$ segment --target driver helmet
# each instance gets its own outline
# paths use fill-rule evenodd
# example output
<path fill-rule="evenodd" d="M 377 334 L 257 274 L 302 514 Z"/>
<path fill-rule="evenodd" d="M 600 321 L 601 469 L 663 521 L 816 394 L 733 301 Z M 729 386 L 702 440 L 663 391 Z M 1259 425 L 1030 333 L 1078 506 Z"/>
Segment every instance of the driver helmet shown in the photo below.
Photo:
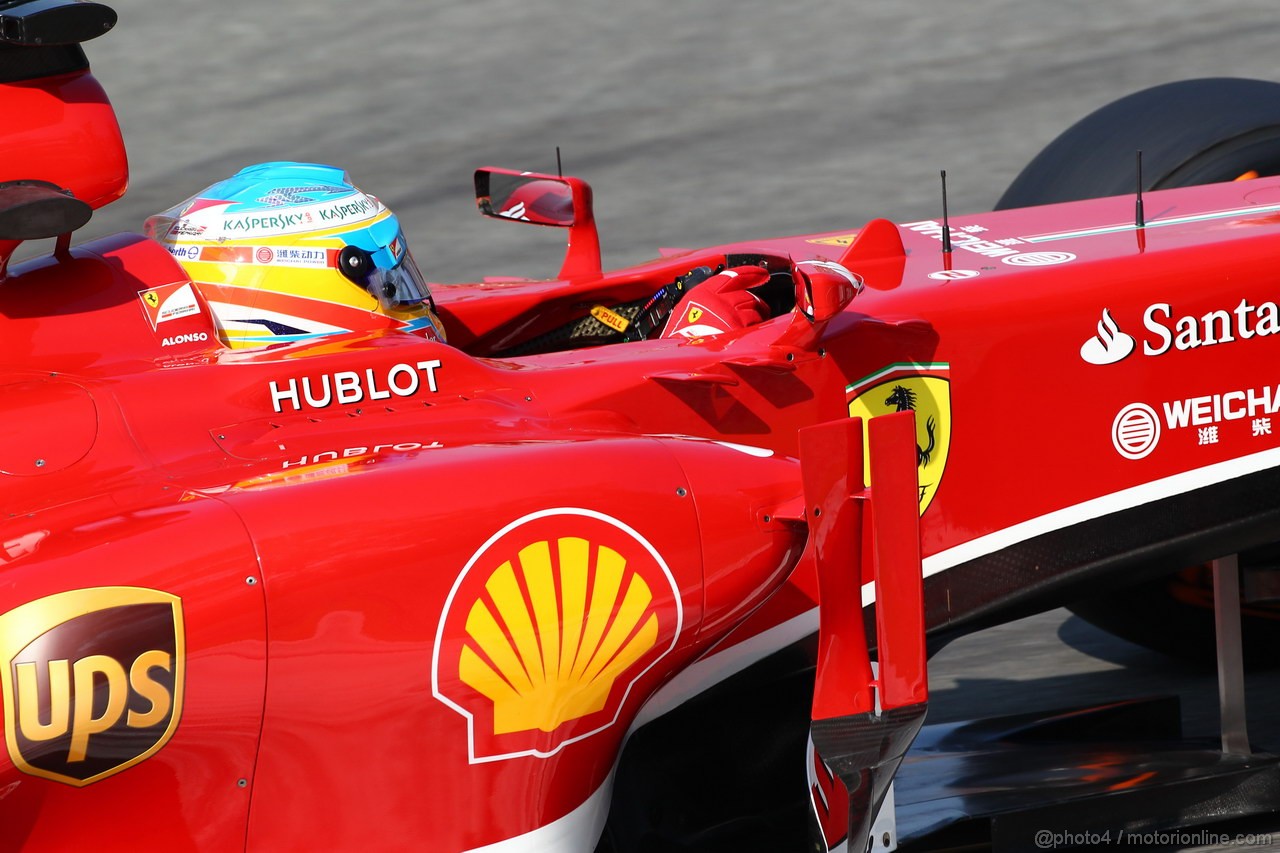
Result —
<path fill-rule="evenodd" d="M 165 246 L 182 265 L 212 309 L 224 341 L 233 349 L 302 341 L 337 333 L 360 330 L 401 329 L 442 341 L 445 336 L 428 287 L 412 257 L 397 217 L 375 197 L 358 190 L 343 169 L 318 164 L 270 162 L 251 166 L 146 221 L 145 233 Z"/>

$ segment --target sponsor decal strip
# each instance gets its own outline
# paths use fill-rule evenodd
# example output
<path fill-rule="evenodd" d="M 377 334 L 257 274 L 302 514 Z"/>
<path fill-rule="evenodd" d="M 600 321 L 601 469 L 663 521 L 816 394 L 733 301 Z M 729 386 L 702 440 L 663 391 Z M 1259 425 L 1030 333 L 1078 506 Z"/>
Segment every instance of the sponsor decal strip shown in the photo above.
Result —
<path fill-rule="evenodd" d="M 1002 243 L 982 239 L 976 235 L 987 230 L 981 226 L 950 226 L 949 235 L 955 248 L 975 253 L 990 258 L 1001 258 L 1018 255 L 1017 250 Z M 944 226 L 935 220 L 924 220 L 917 222 L 902 223 L 901 227 L 941 241 L 944 236 Z"/>
<path fill-rule="evenodd" d="M 137 292 L 153 329 L 158 329 L 158 324 L 200 313 L 199 304 L 191 283 L 186 281 L 180 281 Z"/>
<path fill-rule="evenodd" d="M 1172 349 L 1183 351 L 1280 334 L 1280 304 L 1268 301 L 1253 305 L 1244 297 L 1232 308 L 1217 308 L 1200 315 L 1186 315 L 1175 318 L 1171 303 L 1152 303 L 1143 312 L 1143 327 L 1154 336 L 1143 342 L 1142 353 L 1146 356 L 1161 356 Z M 1122 360 L 1135 351 L 1136 341 L 1132 336 L 1120 330 L 1109 309 L 1104 307 L 1095 336 L 1085 341 L 1080 350 L 1081 359 L 1089 363 L 1099 365 L 1112 364 Z"/>
<path fill-rule="evenodd" d="M 1158 220 L 1145 221 L 1145 228 L 1150 228 L 1214 220 L 1242 216 L 1249 216 L 1280 211 L 1280 204 L 1275 204 L 1210 212 Z M 1049 234 L 1023 237 L 1026 242 L 1037 243 L 1138 230 L 1136 224 L 1130 223 Z"/>
<path fill-rule="evenodd" d="M 1169 429 L 1214 425 L 1222 422 L 1273 415 L 1280 411 L 1280 386 L 1265 385 L 1259 387 L 1198 396 L 1170 402 L 1164 402 L 1162 406 Z"/>
<path fill-rule="evenodd" d="M 1270 439 L 1273 435 L 1272 417 L 1280 412 L 1280 385 L 1269 385 L 1191 397 L 1161 403 L 1164 427 L 1169 431 L 1192 428 L 1196 430 L 1199 445 L 1216 445 L 1224 436 L 1240 434 L 1228 426 L 1231 421 L 1248 421 L 1252 439 Z M 1123 407 L 1112 423 L 1113 446 L 1122 457 L 1135 460 L 1144 458 L 1154 450 L 1161 437 L 1162 421 L 1155 409 L 1141 402 L 1135 402 Z"/>
<path fill-rule="evenodd" d="M 438 393 L 436 371 L 443 366 L 440 359 L 412 363 L 399 363 L 392 366 L 383 374 L 376 375 L 373 368 L 366 369 L 362 375 L 354 371 L 341 371 L 316 377 L 291 378 L 285 385 L 272 380 L 268 386 L 274 412 L 281 413 L 285 411 L 284 403 L 289 403 L 294 412 L 305 408 L 320 409 L 336 404 L 340 405 L 389 399 L 393 396 L 406 397 L 415 395 L 423 385 L 422 377 L 430 393 Z"/>

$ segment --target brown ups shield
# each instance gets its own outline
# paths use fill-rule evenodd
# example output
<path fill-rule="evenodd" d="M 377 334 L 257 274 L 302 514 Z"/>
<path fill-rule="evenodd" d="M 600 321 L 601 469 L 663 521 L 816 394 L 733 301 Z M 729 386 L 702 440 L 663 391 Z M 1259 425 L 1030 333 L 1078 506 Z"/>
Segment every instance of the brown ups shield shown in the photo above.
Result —
<path fill-rule="evenodd" d="M 80 788 L 133 766 L 155 754 L 176 731 L 182 707 L 185 663 L 185 645 L 180 598 L 160 591 L 129 587 L 103 587 L 68 591 L 34 600 L 0 615 L 0 686 L 3 692 L 4 728 L 8 755 L 17 769 L 25 773 Z"/>

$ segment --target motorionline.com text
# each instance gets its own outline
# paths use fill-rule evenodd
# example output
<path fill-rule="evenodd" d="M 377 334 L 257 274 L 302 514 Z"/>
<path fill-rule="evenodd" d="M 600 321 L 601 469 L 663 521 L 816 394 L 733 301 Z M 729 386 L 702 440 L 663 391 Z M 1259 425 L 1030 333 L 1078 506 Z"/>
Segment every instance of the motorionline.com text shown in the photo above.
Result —
<path fill-rule="evenodd" d="M 1272 845 L 1276 837 L 1270 834 L 1236 833 L 1226 833 L 1207 829 L 1151 830 L 1058 831 L 1043 829 L 1035 833 L 1034 840 L 1037 848 L 1044 850 L 1063 848 L 1109 846 L 1129 846 L 1141 848 L 1153 848 L 1179 846 L 1236 846 L 1244 849 Z"/>

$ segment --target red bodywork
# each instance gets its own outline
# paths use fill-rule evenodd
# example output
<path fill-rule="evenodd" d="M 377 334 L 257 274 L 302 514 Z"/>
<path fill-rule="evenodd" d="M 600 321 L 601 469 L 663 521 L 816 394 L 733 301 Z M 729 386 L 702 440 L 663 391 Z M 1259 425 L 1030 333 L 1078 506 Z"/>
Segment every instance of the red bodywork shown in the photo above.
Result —
<path fill-rule="evenodd" d="M 914 408 L 926 630 L 940 635 L 1062 600 L 1093 577 L 1261 541 L 1280 457 L 1280 391 L 1272 372 L 1280 179 L 1149 193 L 1146 229 L 1133 228 L 1131 199 L 1109 199 L 953 218 L 953 253 L 943 256 L 939 222 L 875 223 L 853 230 L 712 247 L 597 276 L 588 256 L 566 264 L 566 279 L 434 287 L 451 346 L 384 330 L 253 352 L 224 351 L 198 292 L 172 317 L 154 307 L 186 284 L 184 270 L 157 244 L 126 234 L 14 266 L 0 285 L 0 637 L 6 747 L 0 758 L 0 849 L 283 849 L 592 850 L 609 804 L 609 781 L 629 732 L 762 657 L 818 631 L 820 588 L 845 589 L 821 607 L 824 630 L 838 631 L 875 599 L 875 565 L 914 562 L 914 514 L 899 511 L 912 444 L 901 429 L 885 446 L 883 537 L 846 500 L 861 493 L 861 442 L 846 430 L 800 439 L 813 426 Z M 763 263 L 792 305 L 755 326 L 703 338 L 660 339 L 494 358 L 598 307 L 639 302 L 695 268 L 742 264 Z M 921 625 L 912 621 L 910 574 L 896 576 L 904 618 L 881 608 L 881 650 L 905 657 L 875 685 L 886 708 L 923 701 Z M 820 668 L 815 718 L 870 710 L 865 650 L 829 639 Z M 89 175 L 65 176 L 60 152 L 19 143 L 29 156 L 3 175 L 96 187 L 95 200 L 123 190 L 123 159 L 108 152 Z M 86 75 L 41 90 L 90 110 L 106 104 Z M 843 264 L 860 286 L 795 271 L 812 260 Z M 819 523 L 805 493 L 827 495 L 844 520 Z M 579 233 L 589 219 L 589 190 L 575 181 Z"/>

